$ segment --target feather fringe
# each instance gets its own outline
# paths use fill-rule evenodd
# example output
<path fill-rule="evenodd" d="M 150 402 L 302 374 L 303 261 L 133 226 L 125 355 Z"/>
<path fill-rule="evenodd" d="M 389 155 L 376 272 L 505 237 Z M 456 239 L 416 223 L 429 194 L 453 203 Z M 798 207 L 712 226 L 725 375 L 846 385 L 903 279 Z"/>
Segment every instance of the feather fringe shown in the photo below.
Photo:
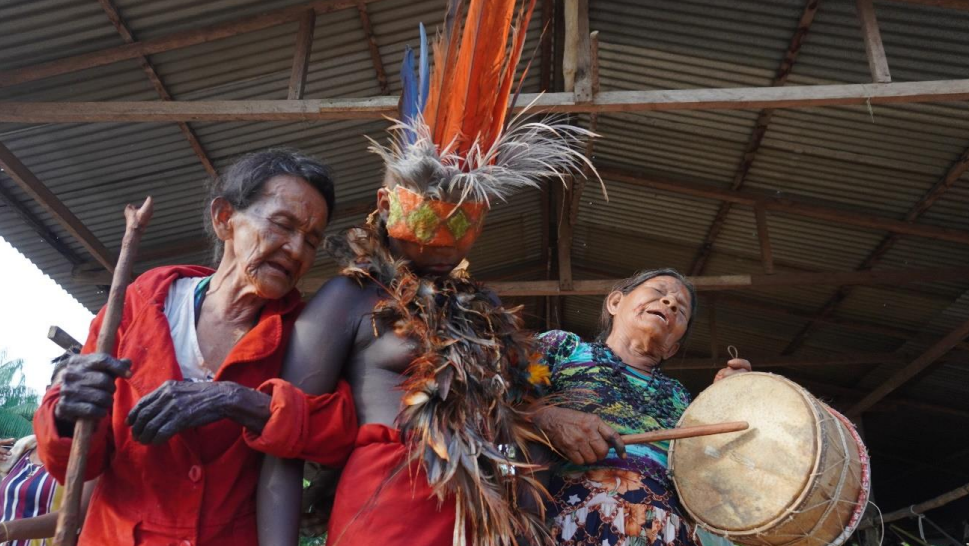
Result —
<path fill-rule="evenodd" d="M 534 351 L 533 338 L 523 330 L 517 309 L 503 309 L 492 295 L 465 275 L 433 280 L 415 276 L 402 262 L 393 258 L 374 227 L 352 229 L 328 238 L 324 247 L 343 267 L 342 273 L 363 282 L 376 282 L 387 290 L 387 297 L 374 308 L 373 320 L 389 326 L 396 334 L 415 340 L 419 355 L 411 362 L 403 385 L 403 407 L 396 422 L 408 447 L 407 467 L 416 462 L 422 465 L 438 500 L 454 498 L 457 505 L 454 545 L 468 543 L 474 546 L 514 546 L 521 537 L 529 544 L 547 544 L 551 540 L 544 524 L 544 514 L 530 514 L 519 508 L 519 494 L 528 498 L 540 508 L 548 492 L 522 470 L 538 468 L 527 461 L 528 443 L 542 440 L 535 433 L 526 414 L 518 409 L 533 394 L 528 378 L 528 365 Z M 512 446 L 522 458 L 509 456 L 507 446 Z"/>

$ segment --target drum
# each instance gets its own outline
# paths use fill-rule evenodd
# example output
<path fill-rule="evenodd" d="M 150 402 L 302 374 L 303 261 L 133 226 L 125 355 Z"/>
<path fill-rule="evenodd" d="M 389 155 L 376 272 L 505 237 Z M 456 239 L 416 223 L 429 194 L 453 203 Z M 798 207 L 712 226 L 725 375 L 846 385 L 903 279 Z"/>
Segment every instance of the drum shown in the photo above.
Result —
<path fill-rule="evenodd" d="M 857 432 L 847 419 L 815 398 L 798 385 L 778 375 L 751 372 L 731 376 L 715 383 L 700 394 L 682 416 L 679 426 L 690 426 L 732 421 L 747 421 L 750 426 L 746 431 L 674 440 L 670 449 L 670 469 L 682 506 L 699 526 L 736 543 L 751 546 L 838 546 L 845 542 L 857 526 L 867 504 L 870 485 L 870 468 L 866 450 Z"/>

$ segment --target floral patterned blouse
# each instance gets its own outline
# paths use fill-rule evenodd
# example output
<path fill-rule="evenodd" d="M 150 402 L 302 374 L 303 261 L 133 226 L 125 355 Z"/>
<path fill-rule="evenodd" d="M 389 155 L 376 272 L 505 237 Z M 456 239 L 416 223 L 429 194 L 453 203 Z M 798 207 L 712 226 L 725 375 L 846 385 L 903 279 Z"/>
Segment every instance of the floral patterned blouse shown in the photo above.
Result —
<path fill-rule="evenodd" d="M 579 546 L 693 546 L 697 543 L 693 529 L 684 519 L 667 470 L 669 441 L 627 446 L 627 458 L 621 460 L 612 448 L 606 458 L 591 465 L 576 465 L 567 461 L 557 467 L 552 477 L 549 490 L 553 497 L 548 510 L 553 537 L 558 545 Z M 551 375 L 550 393 L 559 406 L 596 415 L 622 435 L 633 434 L 674 427 L 690 402 L 690 395 L 680 383 L 656 370 L 650 376 L 626 365 L 605 344 L 583 342 L 576 334 L 562 331 L 550 331 L 539 336 L 539 348 Z"/>
<path fill-rule="evenodd" d="M 544 362 L 551 370 L 551 394 L 564 396 L 562 407 L 595 414 L 622 435 L 633 434 L 674 427 L 691 401 L 690 395 L 680 382 L 665 375 L 657 369 L 649 376 L 625 364 L 604 344 L 597 342 L 583 342 L 576 334 L 555 330 L 539 335 L 540 349 L 544 356 Z M 627 446 L 627 459 L 620 459 L 612 448 L 607 458 L 591 466 L 566 465 L 562 471 L 571 472 L 600 467 L 629 469 L 648 476 L 664 484 L 668 483 L 667 469 L 669 440 L 648 444 Z"/>

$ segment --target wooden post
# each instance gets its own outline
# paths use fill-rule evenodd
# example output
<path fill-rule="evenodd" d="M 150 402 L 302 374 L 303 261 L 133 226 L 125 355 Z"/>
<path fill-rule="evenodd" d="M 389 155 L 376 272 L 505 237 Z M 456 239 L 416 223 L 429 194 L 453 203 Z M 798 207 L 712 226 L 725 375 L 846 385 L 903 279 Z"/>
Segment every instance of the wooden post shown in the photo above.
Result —
<path fill-rule="evenodd" d="M 951 332 L 944 338 L 931 347 L 909 364 L 888 378 L 877 387 L 867 396 L 850 408 L 848 412 L 849 417 L 856 417 L 880 400 L 903 385 L 908 381 L 923 371 L 943 356 L 957 344 L 969 336 L 969 321 L 966 321 Z"/>
<path fill-rule="evenodd" d="M 767 274 L 774 274 L 774 266 L 772 250 L 769 235 L 767 223 L 766 211 L 763 206 L 754 206 L 754 213 L 757 229 L 764 272 Z"/>
<path fill-rule="evenodd" d="M 376 40 L 365 2 L 359 1 L 357 6 L 363 30 L 368 42 L 368 46 L 371 58 L 380 90 L 383 95 L 390 94 L 387 76 L 383 66 L 381 55 Z"/>
<path fill-rule="evenodd" d="M 288 100 L 302 100 L 304 93 L 305 83 L 311 56 L 315 30 L 316 16 L 315 11 L 309 9 L 300 20 L 296 40 L 288 93 Z"/>
<path fill-rule="evenodd" d="M 888 65 L 872 0 L 857 0 L 857 13 L 860 21 L 862 34 L 865 45 L 867 58 L 873 81 L 877 83 L 886 83 L 891 82 L 891 78 Z"/>

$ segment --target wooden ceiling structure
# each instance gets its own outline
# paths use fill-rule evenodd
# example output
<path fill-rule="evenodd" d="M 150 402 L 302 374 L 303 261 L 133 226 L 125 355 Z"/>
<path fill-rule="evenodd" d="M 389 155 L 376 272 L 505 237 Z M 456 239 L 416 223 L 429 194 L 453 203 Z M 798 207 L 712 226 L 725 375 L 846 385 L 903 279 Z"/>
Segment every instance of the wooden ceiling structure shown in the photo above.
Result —
<path fill-rule="evenodd" d="M 892 78 L 918 71 L 893 64 L 909 35 L 899 25 L 909 17 L 920 41 L 957 42 L 931 20 L 969 25 L 969 3 L 961 0 L 789 0 L 768 18 L 765 3 L 707 2 L 714 12 L 743 11 L 718 29 L 701 0 L 674 8 L 655 2 L 642 6 L 622 0 L 540 0 L 530 39 L 538 66 L 517 104 L 572 116 L 604 137 L 587 148 L 611 198 L 599 196 L 598 182 L 575 179 L 494 211 L 492 237 L 472 259 L 479 273 L 506 299 L 523 304 L 532 328 L 566 328 L 591 336 L 599 303 L 617 280 L 643 267 L 674 266 L 689 274 L 703 297 L 696 339 L 668 368 L 696 392 L 707 383 L 734 339 L 756 367 L 789 375 L 849 414 L 863 428 L 873 452 L 876 502 L 893 511 L 963 486 L 969 481 L 969 435 L 963 434 L 969 418 L 969 202 L 969 127 L 932 128 L 931 116 L 961 119 L 969 96 L 969 69 L 953 68 L 951 78 Z M 140 191 L 167 192 L 165 179 L 132 187 L 124 176 L 111 186 L 83 170 L 84 159 L 66 158 L 57 141 L 96 146 L 98 130 L 120 150 L 103 161 L 118 163 L 158 145 L 124 148 L 140 126 L 167 128 L 162 143 L 179 141 L 193 160 L 153 158 L 151 172 L 167 171 L 186 188 L 216 174 L 240 153 L 273 144 L 272 138 L 243 137 L 273 126 L 302 134 L 284 143 L 308 146 L 316 130 L 329 131 L 320 150 L 327 157 L 346 155 L 347 184 L 338 188 L 337 228 L 360 221 L 371 209 L 380 165 L 360 159 L 362 138 L 346 145 L 348 134 L 378 136 L 397 106 L 399 46 L 416 38 L 416 14 L 443 11 L 443 1 L 361 0 L 279 1 L 271 9 L 241 0 L 198 14 L 176 2 L 184 17 L 169 31 L 142 1 L 91 0 L 100 13 L 85 11 L 78 21 L 101 21 L 116 34 L 88 40 L 79 22 L 77 50 L 45 40 L 24 39 L 25 56 L 0 57 L 0 233 L 90 308 L 100 306 L 120 241 L 118 204 Z M 188 69 L 201 81 L 214 68 L 191 68 L 192 54 L 216 59 L 230 49 L 245 49 L 247 39 L 286 40 L 289 44 L 264 74 L 238 60 L 240 74 L 189 89 Z M 198 225 L 173 214 L 157 228 L 167 236 L 147 240 L 138 267 L 201 260 L 208 249 Z M 730 28 L 747 16 L 783 48 L 746 65 L 713 46 L 675 37 L 678 22 L 704 27 L 704 36 L 743 46 L 744 32 Z M 345 26 L 357 40 L 346 64 L 370 82 L 342 86 L 372 91 L 337 95 L 325 90 L 336 70 L 316 58 Z M 914 127 L 928 135 L 945 133 L 947 149 L 930 158 L 890 151 L 918 147 L 897 136 Z M 920 182 L 846 185 L 835 171 L 863 172 L 878 180 L 880 169 Z M 833 170 L 830 183 L 798 187 L 800 158 L 819 158 L 813 168 Z M 930 515 L 956 536 L 968 505 L 963 498 Z M 35 23 L 46 19 L 27 3 L 0 9 L 0 28 L 25 16 Z M 811 121 L 796 115 L 815 116 L 851 135 L 825 140 L 812 137 Z M 638 35 L 638 17 L 668 22 L 668 41 Z M 310 294 L 335 270 L 323 257 L 300 287 Z M 925 47 L 905 63 L 946 63 L 944 46 Z M 137 68 L 150 87 L 110 93 L 126 76 Z M 841 59 L 839 31 L 854 25 L 855 40 Z M 682 78 L 677 86 L 643 82 L 665 71 Z M 820 76 L 821 45 L 829 41 L 830 75 Z M 864 127 L 865 116 L 890 120 L 884 129 Z M 865 149 L 883 132 L 887 143 L 876 154 Z M 838 68 L 863 57 L 866 73 Z M 708 155 L 710 146 L 728 149 L 729 161 Z M 265 80 L 277 86 L 269 92 L 245 90 Z M 215 143 L 228 134 L 243 143 L 224 148 Z M 792 168 L 778 176 L 790 184 L 771 183 L 771 170 Z M 73 181 L 49 185 L 41 171 Z M 886 13 L 895 23 L 883 33 L 878 22 Z M 125 16 L 143 12 L 138 29 Z M 651 148 L 636 148 L 641 129 Z M 197 207 L 198 196 L 171 209 Z M 801 74 L 802 55 L 815 56 Z M 792 13 L 785 26 L 767 28 Z M 680 168 L 684 157 L 699 166 Z"/>

